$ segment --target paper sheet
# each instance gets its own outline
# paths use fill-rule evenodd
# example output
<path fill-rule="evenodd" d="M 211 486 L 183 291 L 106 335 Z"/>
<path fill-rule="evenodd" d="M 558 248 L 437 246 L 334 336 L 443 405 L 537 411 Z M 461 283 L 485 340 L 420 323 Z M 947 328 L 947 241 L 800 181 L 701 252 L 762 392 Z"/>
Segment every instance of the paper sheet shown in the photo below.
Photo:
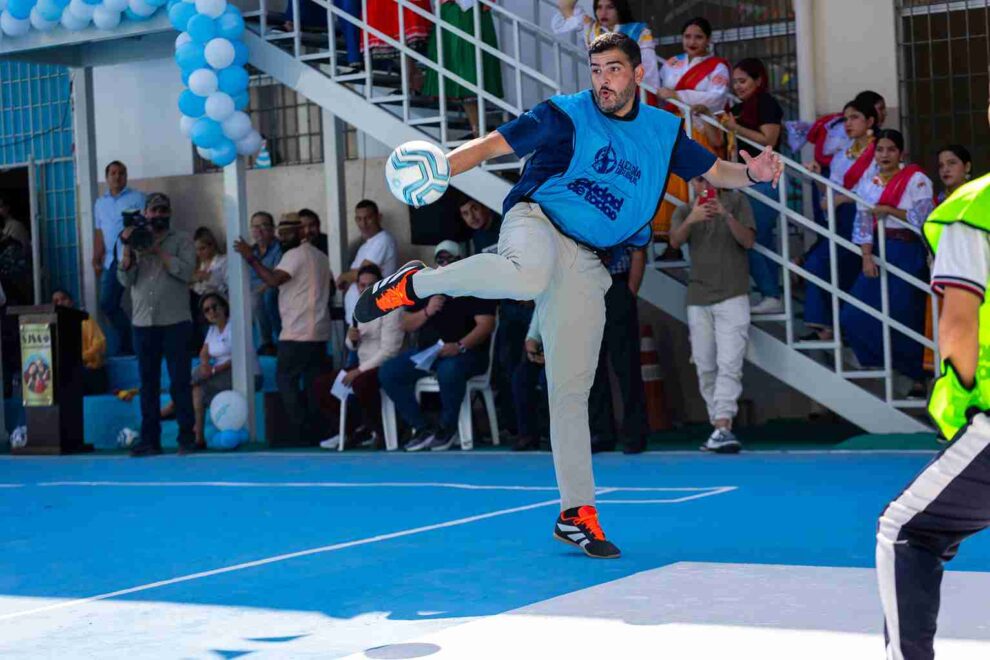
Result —
<path fill-rule="evenodd" d="M 331 390 L 331 394 L 343 402 L 349 395 L 353 394 L 353 389 L 349 386 L 344 384 L 343 381 L 347 373 L 347 370 L 341 370 L 333 383 Z"/>
<path fill-rule="evenodd" d="M 426 371 L 430 370 L 444 344 L 442 340 L 438 340 L 436 344 L 411 356 L 410 359 L 418 369 Z"/>

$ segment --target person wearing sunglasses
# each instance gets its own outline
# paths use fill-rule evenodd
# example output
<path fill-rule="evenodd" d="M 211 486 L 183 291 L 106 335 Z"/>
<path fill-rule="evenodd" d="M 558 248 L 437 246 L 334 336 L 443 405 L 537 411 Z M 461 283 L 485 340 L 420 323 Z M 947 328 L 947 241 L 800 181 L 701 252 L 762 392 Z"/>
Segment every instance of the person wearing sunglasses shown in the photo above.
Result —
<path fill-rule="evenodd" d="M 233 388 L 232 375 L 232 344 L 229 303 L 222 295 L 216 292 L 209 292 L 200 299 L 200 310 L 209 325 L 205 340 L 199 353 L 199 363 L 192 373 L 192 395 L 195 414 L 195 441 L 197 449 L 205 449 L 206 445 L 204 432 L 205 420 L 205 413 L 216 395 Z M 261 388 L 261 378 L 260 365 L 253 350 L 248 352 L 251 356 L 256 390 Z M 162 411 L 162 417 L 167 418 L 174 414 L 174 403 L 169 403 Z"/>
<path fill-rule="evenodd" d="M 468 379 L 485 372 L 488 361 L 488 348 L 495 325 L 496 301 L 467 297 L 450 297 L 439 295 L 431 297 L 402 315 L 402 329 L 407 333 L 418 332 L 417 347 L 382 363 L 378 376 L 382 388 L 393 402 L 400 417 L 415 430 L 413 437 L 405 447 L 406 451 L 434 450 L 439 451 L 450 449 L 457 436 L 458 413 L 465 394 Z M 439 424 L 428 423 L 414 395 L 416 380 L 433 373 L 440 385 L 441 411 Z M 460 260 L 463 255 L 461 245 L 449 239 L 438 244 L 434 251 L 436 266 L 442 269 Z M 409 358 L 425 349 L 436 346 L 440 341 L 443 345 L 429 372 L 419 369 Z"/>

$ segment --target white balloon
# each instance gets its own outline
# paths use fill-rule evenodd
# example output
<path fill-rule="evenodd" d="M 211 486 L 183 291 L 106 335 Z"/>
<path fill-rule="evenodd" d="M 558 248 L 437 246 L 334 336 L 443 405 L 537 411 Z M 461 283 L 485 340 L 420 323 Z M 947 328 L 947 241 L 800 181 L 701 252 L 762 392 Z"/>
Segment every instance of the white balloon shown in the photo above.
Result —
<path fill-rule="evenodd" d="M 180 119 L 180 130 L 184 137 L 189 138 L 191 133 L 192 126 L 197 120 L 196 118 L 188 117 L 184 115 Z"/>
<path fill-rule="evenodd" d="M 118 27 L 121 21 L 122 16 L 121 12 L 110 9 L 104 5 L 96 7 L 93 17 L 93 22 L 95 26 L 101 30 L 110 31 Z"/>
<path fill-rule="evenodd" d="M 24 35 L 30 30 L 31 24 L 29 19 L 18 19 L 11 15 L 6 9 L 0 16 L 0 28 L 6 36 L 17 37 Z"/>
<path fill-rule="evenodd" d="M 95 12 L 96 5 L 89 4 L 81 0 L 71 0 L 68 6 L 67 10 L 72 12 L 75 16 L 88 22 L 92 19 Z"/>
<path fill-rule="evenodd" d="M 227 6 L 227 0 L 195 0 L 195 5 L 198 12 L 214 19 L 223 14 Z"/>
<path fill-rule="evenodd" d="M 236 147 L 238 155 L 254 155 L 259 151 L 262 141 L 261 135 L 256 131 L 252 131 L 248 136 L 236 142 Z"/>
<path fill-rule="evenodd" d="M 89 24 L 89 19 L 81 18 L 72 12 L 67 10 L 62 13 L 60 24 L 66 29 L 70 31 L 78 31 L 86 28 Z"/>
<path fill-rule="evenodd" d="M 233 100 L 228 94 L 221 92 L 215 92 L 208 97 L 206 101 L 205 108 L 206 115 L 215 121 L 222 122 L 231 116 L 235 111 L 235 105 Z"/>
<path fill-rule="evenodd" d="M 189 89 L 195 94 L 199 96 L 208 97 L 217 91 L 218 85 L 218 80 L 216 74 L 211 70 L 207 68 L 202 68 L 195 71 L 189 76 L 188 85 Z"/>
<path fill-rule="evenodd" d="M 128 6 L 128 0 L 103 0 L 102 5 L 107 9 L 112 11 L 123 12 Z"/>
<path fill-rule="evenodd" d="M 37 30 L 44 32 L 50 31 L 57 25 L 57 21 L 49 21 L 43 18 L 38 11 L 36 6 L 32 8 L 30 16 L 30 24 Z"/>
<path fill-rule="evenodd" d="M 208 149 L 200 147 L 196 147 L 196 151 L 200 157 L 208 161 L 212 161 L 213 155 L 213 149 Z"/>
<path fill-rule="evenodd" d="M 177 51 L 181 46 L 193 41 L 191 36 L 186 32 L 181 32 L 175 41 L 175 50 Z"/>
<path fill-rule="evenodd" d="M 205 58 L 208 64 L 215 70 L 220 70 L 229 66 L 233 63 L 235 55 L 235 51 L 232 44 L 229 40 L 222 38 L 216 38 L 211 40 L 206 44 L 204 52 Z"/>
<path fill-rule="evenodd" d="M 132 12 L 142 17 L 148 17 L 155 13 L 158 8 L 150 4 L 144 0 L 129 0 L 128 5 Z"/>
<path fill-rule="evenodd" d="M 249 135 L 253 129 L 250 118 L 243 112 L 237 111 L 222 123 L 222 129 L 225 136 L 236 143 Z"/>

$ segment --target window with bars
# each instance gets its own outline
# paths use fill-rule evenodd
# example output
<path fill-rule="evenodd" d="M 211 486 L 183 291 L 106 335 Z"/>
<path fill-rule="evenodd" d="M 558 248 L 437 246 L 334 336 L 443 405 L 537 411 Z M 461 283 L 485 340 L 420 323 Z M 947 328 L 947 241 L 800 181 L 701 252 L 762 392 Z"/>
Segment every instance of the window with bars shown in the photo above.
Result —
<path fill-rule="evenodd" d="M 634 0 L 630 3 L 635 17 L 649 24 L 658 42 L 658 54 L 665 59 L 684 52 L 681 43 L 681 29 L 684 23 L 697 16 L 705 17 L 712 25 L 716 53 L 732 62 L 748 57 L 756 57 L 763 61 L 768 70 L 770 91 L 781 104 L 788 118 L 796 118 L 798 109 L 798 93 L 796 43 L 793 4 L 790 0 L 759 0 L 742 3 L 727 3 L 717 0 Z"/>
<path fill-rule="evenodd" d="M 293 90 L 279 83 L 269 76 L 253 71 L 249 89 L 249 105 L 247 110 L 254 126 L 265 139 L 272 166 L 323 163 L 322 121 L 321 108 Z M 193 170 L 197 173 L 219 171 L 219 168 L 199 156 L 194 150 L 195 165 Z"/>
<path fill-rule="evenodd" d="M 986 172 L 990 163 L 990 128 L 987 123 L 988 67 L 990 60 L 990 0 L 974 0 L 951 2 L 935 2 L 919 0 L 898 0 L 899 81 L 901 92 L 901 125 L 905 131 L 912 160 L 935 174 L 936 149 L 945 144 L 958 143 L 968 147 L 974 159 L 974 172 Z"/>

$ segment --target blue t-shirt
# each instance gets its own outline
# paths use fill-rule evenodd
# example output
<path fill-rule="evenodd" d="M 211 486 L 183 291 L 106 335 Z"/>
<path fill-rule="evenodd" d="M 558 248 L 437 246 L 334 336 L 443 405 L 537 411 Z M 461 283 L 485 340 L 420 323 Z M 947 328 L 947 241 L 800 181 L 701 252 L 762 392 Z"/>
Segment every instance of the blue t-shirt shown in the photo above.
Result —
<path fill-rule="evenodd" d="M 512 189 L 503 204 L 503 216 L 517 203 L 525 199 L 551 177 L 562 174 L 567 170 L 574 152 L 574 127 L 570 117 L 548 102 L 542 102 L 516 119 L 497 128 L 518 157 L 534 154 L 527 163 L 520 179 Z M 710 170 L 717 160 L 714 155 L 685 134 L 681 133 L 676 142 L 669 171 L 686 180 L 699 176 Z M 632 112 L 625 117 L 611 117 L 616 121 L 626 121 L 634 119 L 638 113 L 639 103 L 638 98 Z"/>

